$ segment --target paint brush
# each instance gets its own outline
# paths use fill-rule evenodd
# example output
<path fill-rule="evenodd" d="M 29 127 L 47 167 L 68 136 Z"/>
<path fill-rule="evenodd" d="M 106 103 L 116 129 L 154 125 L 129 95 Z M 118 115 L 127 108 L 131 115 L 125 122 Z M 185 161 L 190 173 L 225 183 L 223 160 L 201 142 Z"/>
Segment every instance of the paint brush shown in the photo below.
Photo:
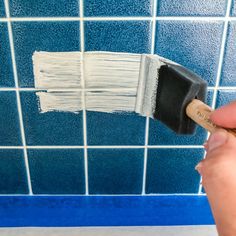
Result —
<path fill-rule="evenodd" d="M 119 112 L 135 112 L 143 116 L 149 117 L 159 120 L 178 134 L 192 134 L 196 127 L 196 123 L 200 125 L 212 133 L 217 127 L 209 118 L 212 111 L 210 107 L 204 104 L 207 90 L 207 83 L 194 73 L 186 68 L 172 61 L 157 55 L 104 52 L 35 52 L 33 56 L 35 83 L 35 88 L 44 90 L 36 93 L 39 99 L 39 108 L 41 112 L 59 111 L 68 112 L 79 112 L 84 109 L 91 111 L 106 112 L 110 113 Z M 232 133 L 236 134 L 235 130 L 227 130 Z"/>

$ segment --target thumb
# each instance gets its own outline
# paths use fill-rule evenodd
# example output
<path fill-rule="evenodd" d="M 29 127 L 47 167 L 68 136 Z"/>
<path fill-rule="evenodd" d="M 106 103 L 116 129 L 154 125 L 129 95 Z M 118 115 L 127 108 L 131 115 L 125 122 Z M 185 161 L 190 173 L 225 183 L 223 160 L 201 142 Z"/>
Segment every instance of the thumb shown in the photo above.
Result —
<path fill-rule="evenodd" d="M 220 129 L 211 134 L 205 146 L 207 154 L 205 159 L 200 162 L 196 167 L 196 170 L 201 174 L 203 174 L 203 172 L 209 172 L 214 167 L 219 166 L 227 162 L 231 159 L 236 160 L 235 156 L 236 152 L 236 139 L 233 135 L 222 129 Z"/>
<path fill-rule="evenodd" d="M 226 130 L 220 129 L 215 132 L 211 134 L 207 142 L 206 147 L 207 154 L 209 155 L 214 152 L 218 149 L 219 151 L 222 150 L 226 151 L 227 149 L 236 151 L 236 139 L 233 135 L 229 133 Z"/>

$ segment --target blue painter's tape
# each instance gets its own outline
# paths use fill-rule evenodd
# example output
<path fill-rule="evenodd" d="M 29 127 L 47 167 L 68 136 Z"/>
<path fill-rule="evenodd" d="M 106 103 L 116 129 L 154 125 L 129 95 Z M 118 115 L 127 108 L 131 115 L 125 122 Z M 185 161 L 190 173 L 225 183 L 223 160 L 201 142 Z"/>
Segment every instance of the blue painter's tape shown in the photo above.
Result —
<path fill-rule="evenodd" d="M 8 196 L 6 197 L 0 197 L 0 227 L 42 226 L 46 227 L 51 226 L 60 227 L 65 226 L 155 226 L 178 225 L 199 225 L 214 224 L 207 198 L 204 196 L 151 196 L 144 197 L 140 196 L 123 196 L 119 197 L 101 196 L 91 196 L 87 197 L 83 196 L 39 196 L 29 197 L 22 196 L 12 197 Z"/>

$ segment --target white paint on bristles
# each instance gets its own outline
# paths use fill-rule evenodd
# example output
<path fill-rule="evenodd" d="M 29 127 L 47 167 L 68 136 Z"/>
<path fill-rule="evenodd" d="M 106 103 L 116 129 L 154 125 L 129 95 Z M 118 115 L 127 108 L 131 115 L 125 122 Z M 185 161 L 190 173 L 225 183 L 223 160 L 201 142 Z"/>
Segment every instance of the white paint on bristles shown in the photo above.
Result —
<path fill-rule="evenodd" d="M 148 116 L 152 117 L 156 103 L 156 91 L 158 84 L 158 71 L 161 65 L 165 64 L 165 60 L 157 55 L 153 55 L 105 52 L 85 52 L 81 58 L 81 52 L 35 52 L 33 56 L 35 83 L 35 87 L 44 90 L 36 93 L 39 99 L 39 108 L 41 112 L 59 111 L 66 112 L 72 112 L 77 113 L 82 110 L 81 100 L 81 68 L 84 67 L 85 89 L 85 100 L 86 110 L 112 113 L 113 112 L 136 112 L 144 116 Z"/>

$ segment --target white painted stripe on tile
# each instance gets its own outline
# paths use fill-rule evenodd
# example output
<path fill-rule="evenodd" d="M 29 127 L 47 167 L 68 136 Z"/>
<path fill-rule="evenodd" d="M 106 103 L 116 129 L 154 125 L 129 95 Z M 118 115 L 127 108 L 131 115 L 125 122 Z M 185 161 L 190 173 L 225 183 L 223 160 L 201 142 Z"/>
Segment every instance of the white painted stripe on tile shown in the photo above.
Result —
<path fill-rule="evenodd" d="M 33 195 L 31 181 L 29 166 L 28 160 L 28 156 L 26 146 L 26 141 L 24 128 L 23 119 L 22 109 L 21 104 L 19 91 L 16 91 L 16 94 L 17 106 L 19 117 L 19 121 L 21 134 L 22 144 L 23 144 L 24 160 L 25 164 L 26 172 L 28 187 L 29 195 Z M 9 4 L 8 0 L 4 0 L 5 5 L 5 9 L 6 15 L 8 19 L 7 23 L 8 29 L 9 38 L 11 55 L 12 60 L 13 72 L 15 85 L 18 89 L 19 86 L 18 81 L 18 77 L 16 63 L 14 47 L 13 33 L 12 30 L 11 21 L 9 20 L 10 16 Z"/>

